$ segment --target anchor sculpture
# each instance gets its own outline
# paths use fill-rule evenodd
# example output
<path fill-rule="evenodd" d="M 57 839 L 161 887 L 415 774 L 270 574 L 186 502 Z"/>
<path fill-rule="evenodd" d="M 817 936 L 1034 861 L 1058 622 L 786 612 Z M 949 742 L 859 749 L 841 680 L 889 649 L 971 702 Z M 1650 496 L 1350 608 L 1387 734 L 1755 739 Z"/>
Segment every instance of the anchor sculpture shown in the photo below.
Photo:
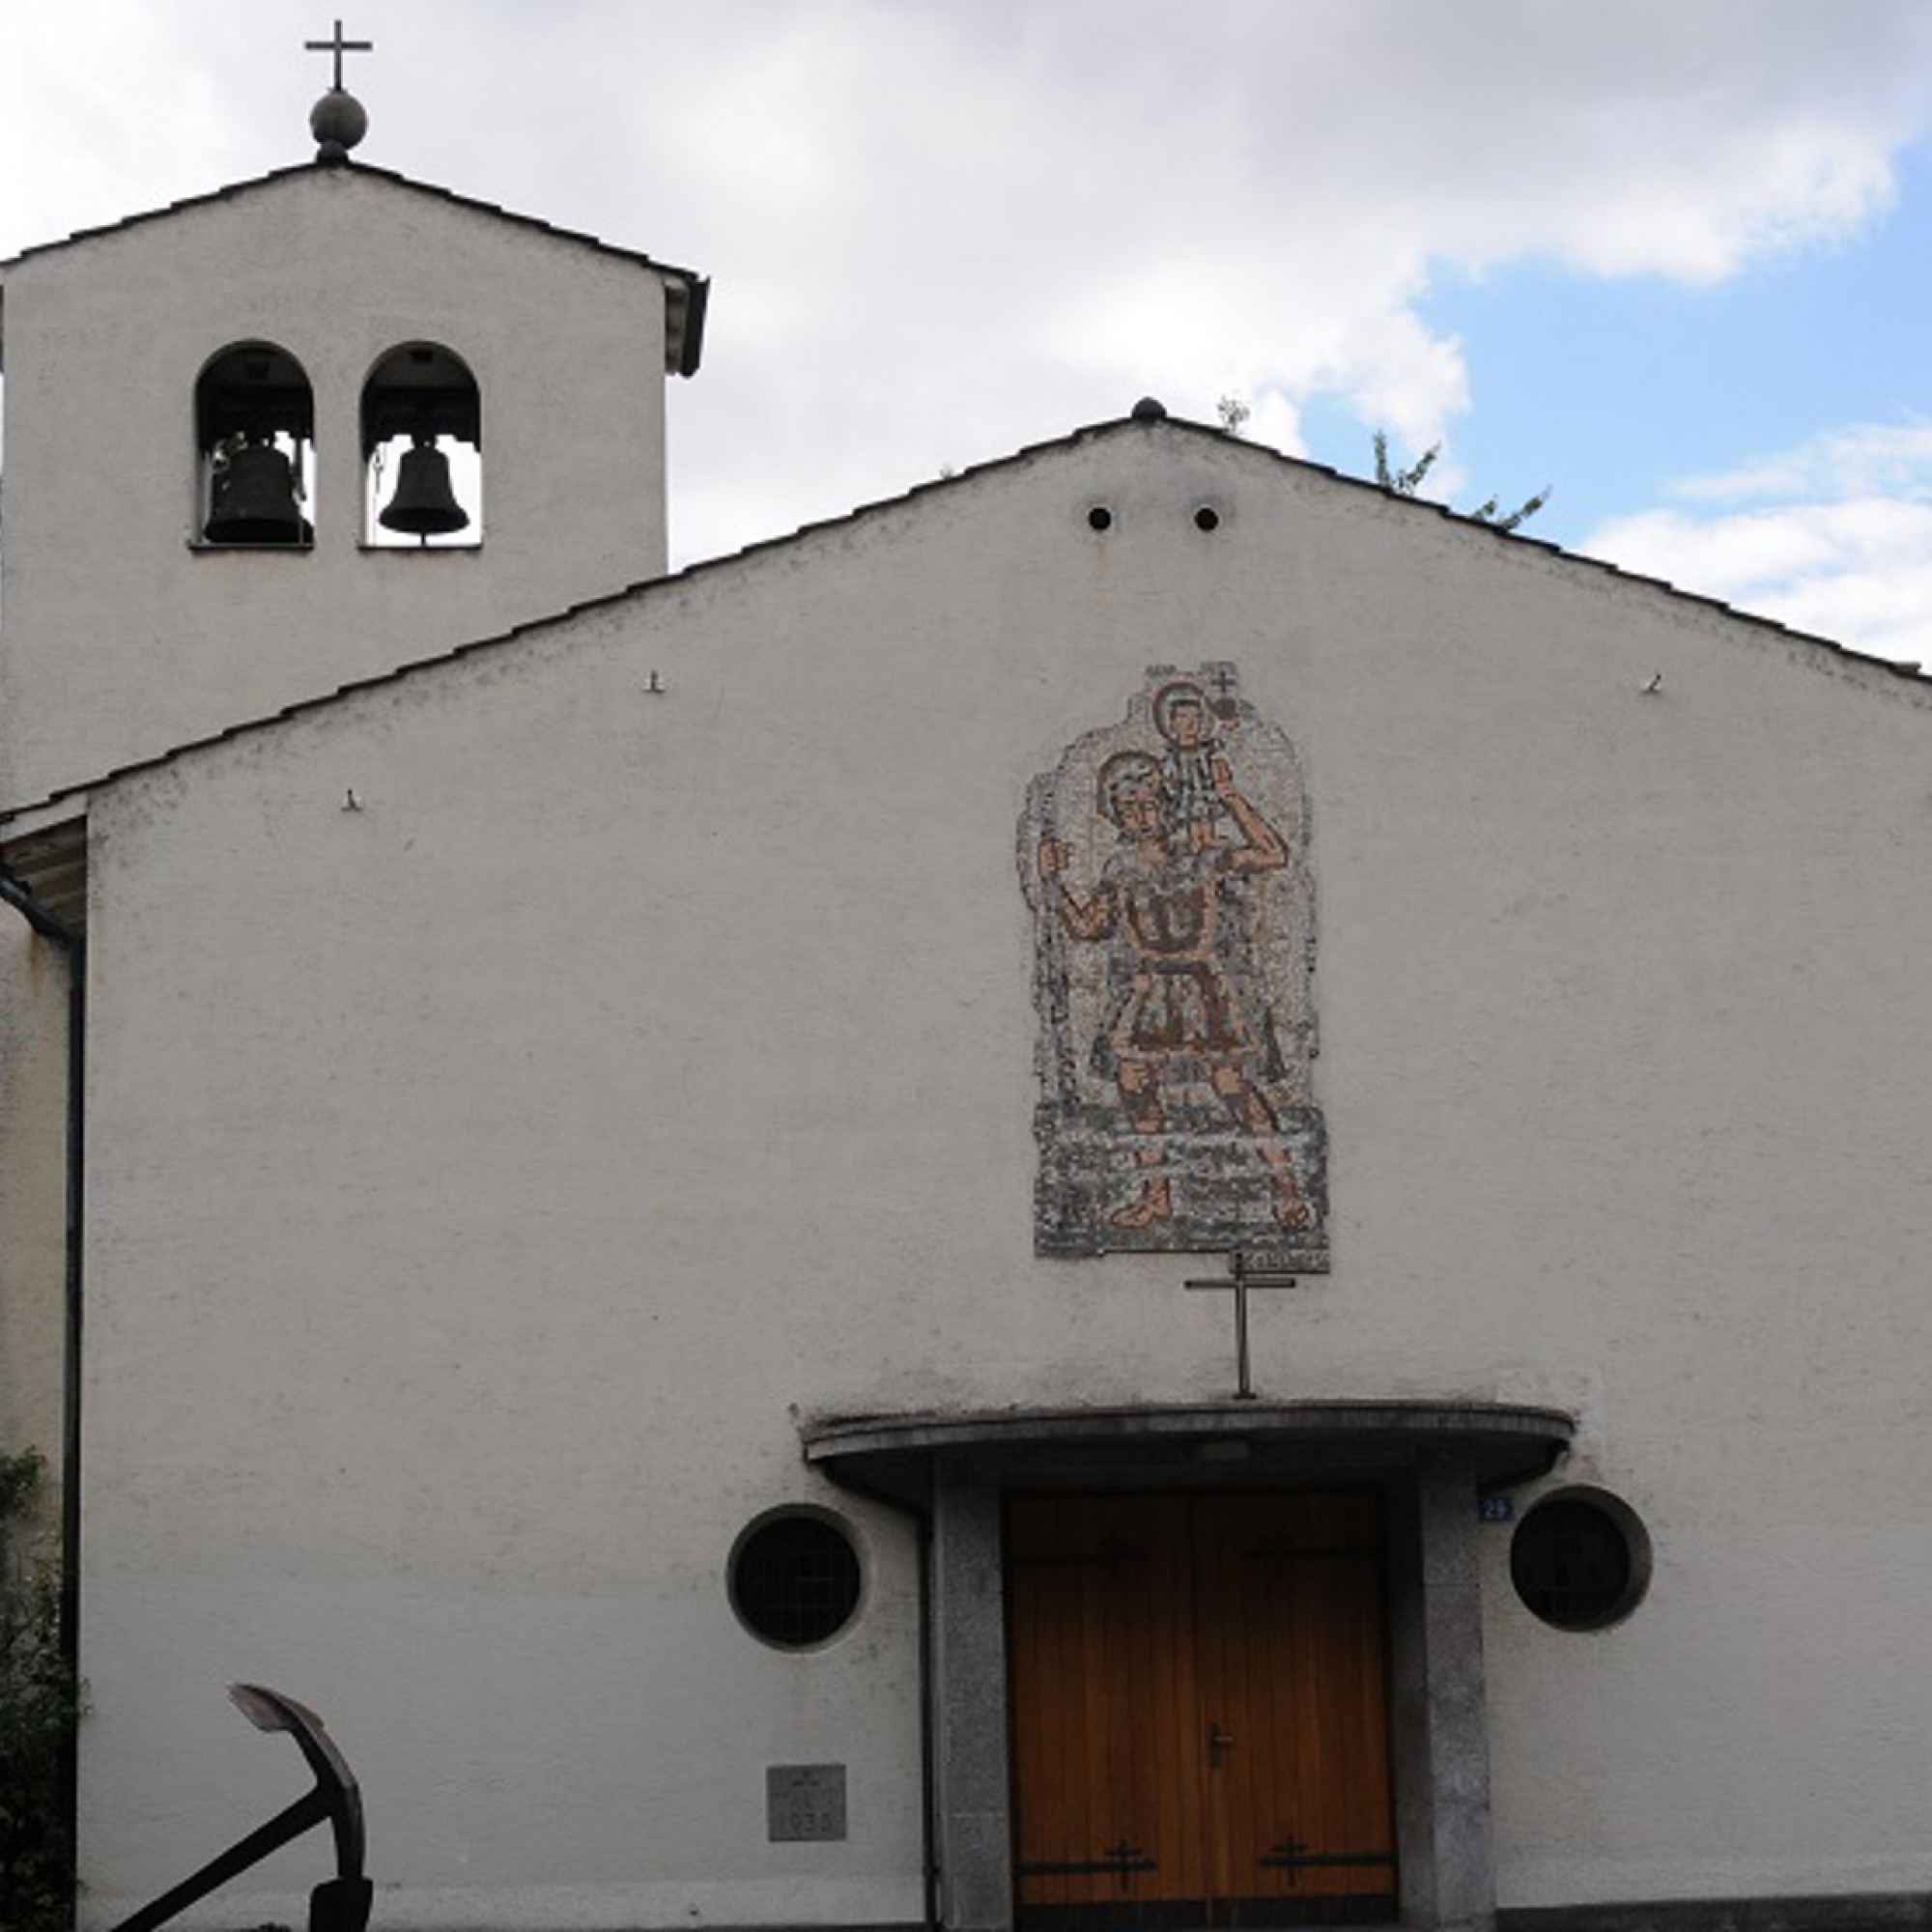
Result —
<path fill-rule="evenodd" d="M 317 1778 L 316 1786 L 301 1799 L 242 1839 L 159 1898 L 114 1928 L 114 1932 L 150 1932 L 318 1823 L 327 1821 L 332 1829 L 338 1875 L 315 1887 L 311 1894 L 308 1932 L 367 1932 L 373 1897 L 373 1885 L 363 1873 L 365 1835 L 360 1795 L 355 1779 L 319 1717 L 297 1701 L 263 1686 L 238 1684 L 228 1687 L 230 1699 L 260 1730 L 291 1733 Z"/>

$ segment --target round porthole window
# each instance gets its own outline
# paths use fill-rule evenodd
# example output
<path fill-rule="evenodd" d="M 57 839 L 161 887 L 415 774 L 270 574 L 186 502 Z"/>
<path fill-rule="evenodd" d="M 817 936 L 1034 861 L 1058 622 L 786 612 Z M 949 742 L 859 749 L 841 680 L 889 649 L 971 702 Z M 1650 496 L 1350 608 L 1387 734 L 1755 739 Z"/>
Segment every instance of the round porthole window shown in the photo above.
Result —
<path fill-rule="evenodd" d="M 746 1529 L 733 1548 L 728 1568 L 729 1599 L 740 1620 L 753 1634 L 775 1647 L 795 1650 L 810 1648 L 830 1640 L 849 1623 L 859 1606 L 863 1577 L 857 1549 L 845 1527 L 831 1516 L 793 1509 L 763 1517 Z"/>
<path fill-rule="evenodd" d="M 1600 1631 L 1620 1622 L 1635 1608 L 1648 1589 L 1652 1566 L 1650 1539 L 1639 1519 L 1622 1500 L 1601 1490 L 1570 1489 L 1544 1496 L 1529 1509 L 1514 1532 L 1510 1560 L 1512 1581 L 1519 1598 L 1536 1617 L 1554 1628 L 1569 1632 Z"/>

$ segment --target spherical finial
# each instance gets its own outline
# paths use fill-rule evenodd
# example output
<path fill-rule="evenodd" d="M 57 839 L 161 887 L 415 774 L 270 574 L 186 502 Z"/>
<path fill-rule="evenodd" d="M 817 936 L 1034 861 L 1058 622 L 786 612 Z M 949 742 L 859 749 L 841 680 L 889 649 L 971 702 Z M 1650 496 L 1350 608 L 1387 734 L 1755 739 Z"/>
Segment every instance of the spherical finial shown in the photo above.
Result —
<path fill-rule="evenodd" d="M 1135 403 L 1131 412 L 1131 419 L 1140 422 L 1152 422 L 1164 420 L 1168 413 L 1164 405 L 1157 399 L 1151 396 L 1144 396 Z"/>
<path fill-rule="evenodd" d="M 362 140 L 368 129 L 368 116 L 358 100 L 344 90 L 335 87 L 320 99 L 310 114 L 310 129 L 318 144 L 317 161 L 326 165 L 341 165 L 348 160 L 350 150 Z"/>
<path fill-rule="evenodd" d="M 338 17 L 329 40 L 304 42 L 304 50 L 330 54 L 333 64 L 331 89 L 316 105 L 310 116 L 311 130 L 318 143 L 317 163 L 339 167 L 347 162 L 350 151 L 367 133 L 367 116 L 360 103 L 343 90 L 343 56 L 349 52 L 373 51 L 374 42 L 346 40 Z"/>

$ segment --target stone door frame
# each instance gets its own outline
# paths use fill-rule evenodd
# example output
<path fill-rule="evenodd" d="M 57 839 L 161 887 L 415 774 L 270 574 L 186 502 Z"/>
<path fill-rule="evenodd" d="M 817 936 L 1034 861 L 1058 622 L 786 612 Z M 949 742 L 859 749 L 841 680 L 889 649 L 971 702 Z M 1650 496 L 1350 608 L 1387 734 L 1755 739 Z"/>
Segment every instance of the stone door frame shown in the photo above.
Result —
<path fill-rule="evenodd" d="M 1402 1923 L 1419 1927 L 1492 1927 L 1495 1914 L 1479 1556 L 1479 1492 L 1544 1475 L 1570 1442 L 1575 1419 L 1558 1411 L 1500 1404 L 1254 1404 L 826 1420 L 805 1428 L 806 1460 L 828 1475 L 918 1511 L 930 1526 L 929 1627 L 925 1634 L 932 1762 L 928 1801 L 946 1932 L 1011 1932 L 1013 1912 L 1003 1499 L 1008 1489 L 1141 1487 L 1194 1489 L 1362 1483 L 1381 1492 L 1387 1564 L 1392 1726 Z"/>

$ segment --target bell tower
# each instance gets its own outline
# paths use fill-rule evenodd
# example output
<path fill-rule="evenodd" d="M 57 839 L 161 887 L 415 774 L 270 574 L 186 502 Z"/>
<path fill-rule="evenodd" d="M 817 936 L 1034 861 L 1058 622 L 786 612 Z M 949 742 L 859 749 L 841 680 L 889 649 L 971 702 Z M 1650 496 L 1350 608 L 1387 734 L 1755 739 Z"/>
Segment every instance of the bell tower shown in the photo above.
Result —
<path fill-rule="evenodd" d="M 668 557 L 664 406 L 667 378 L 696 372 L 708 283 L 691 271 L 352 159 L 368 118 L 340 83 L 343 53 L 366 49 L 336 25 L 334 83 L 311 114 L 314 159 L 0 261 L 0 364 L 5 370 L 6 526 L 0 549 L 0 811 L 31 805 L 172 749 L 663 573 Z"/>

